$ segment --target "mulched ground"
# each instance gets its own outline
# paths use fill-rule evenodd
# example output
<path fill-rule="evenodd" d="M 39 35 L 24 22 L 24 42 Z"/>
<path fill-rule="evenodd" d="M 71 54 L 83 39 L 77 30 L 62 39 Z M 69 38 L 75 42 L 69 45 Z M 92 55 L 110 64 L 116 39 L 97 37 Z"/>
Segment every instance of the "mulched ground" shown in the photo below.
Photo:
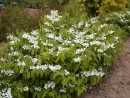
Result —
<path fill-rule="evenodd" d="M 88 92 L 85 93 L 80 96 L 80 98 L 130 98 L 130 38 L 128 38 L 126 42 L 126 46 L 124 50 L 121 54 L 119 54 L 117 58 L 116 63 L 112 69 L 112 70 L 109 71 L 108 76 L 107 78 L 103 79 L 103 81 L 98 85 Z"/>

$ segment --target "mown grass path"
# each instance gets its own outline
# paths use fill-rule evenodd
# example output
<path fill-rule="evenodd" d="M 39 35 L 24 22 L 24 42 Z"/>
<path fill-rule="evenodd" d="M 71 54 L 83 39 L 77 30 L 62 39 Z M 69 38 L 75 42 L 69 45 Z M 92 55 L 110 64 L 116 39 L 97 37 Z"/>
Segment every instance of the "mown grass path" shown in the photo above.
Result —
<path fill-rule="evenodd" d="M 119 54 L 117 58 L 116 63 L 110 71 L 109 70 L 108 77 L 104 79 L 103 80 L 99 85 L 98 85 L 91 90 L 87 93 L 82 94 L 80 98 L 130 98 L 130 39 L 129 37 L 126 41 L 126 47 L 125 47 L 123 52 Z"/>

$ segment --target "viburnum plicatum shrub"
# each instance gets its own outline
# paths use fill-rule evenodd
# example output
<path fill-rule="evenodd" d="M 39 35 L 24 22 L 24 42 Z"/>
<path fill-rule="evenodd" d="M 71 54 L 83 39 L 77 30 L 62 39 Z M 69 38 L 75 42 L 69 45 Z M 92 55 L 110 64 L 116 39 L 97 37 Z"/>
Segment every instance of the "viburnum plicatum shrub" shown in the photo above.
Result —
<path fill-rule="evenodd" d="M 9 43 L 6 49 L 2 50 L 5 51 L 1 53 L 0 64 L 0 96 L 5 98 L 62 98 L 60 97 L 66 98 L 70 98 L 75 95 L 78 96 L 86 90 L 97 84 L 105 74 L 108 68 L 113 64 L 115 56 L 119 52 L 122 47 L 122 43 L 121 36 L 122 31 L 118 28 L 113 25 L 107 24 L 102 24 L 98 21 L 98 17 L 92 18 L 87 20 L 80 18 L 74 19 L 70 18 L 66 18 L 65 15 L 60 16 L 56 10 L 52 10 L 50 15 L 46 15 L 43 19 L 44 23 L 40 25 L 40 29 L 33 31 L 29 33 L 23 32 L 18 32 L 18 36 L 8 35 Z"/>
<path fill-rule="evenodd" d="M 109 24 L 113 24 L 118 26 L 123 29 L 127 32 L 130 33 L 130 11 L 125 11 L 123 12 L 117 13 L 113 13 L 105 15 L 104 18 L 104 22 Z"/>

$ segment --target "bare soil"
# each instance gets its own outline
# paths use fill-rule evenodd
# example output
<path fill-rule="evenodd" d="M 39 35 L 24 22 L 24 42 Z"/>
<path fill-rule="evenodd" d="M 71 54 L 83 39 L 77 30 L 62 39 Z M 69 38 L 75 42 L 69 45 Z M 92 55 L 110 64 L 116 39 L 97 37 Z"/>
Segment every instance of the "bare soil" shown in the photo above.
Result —
<path fill-rule="evenodd" d="M 123 52 L 117 56 L 116 63 L 113 67 L 109 72 L 107 78 L 103 79 L 103 80 L 100 84 L 96 86 L 91 90 L 81 95 L 80 98 L 130 98 L 130 38 L 128 38 L 126 42 L 126 47 L 125 47 Z"/>

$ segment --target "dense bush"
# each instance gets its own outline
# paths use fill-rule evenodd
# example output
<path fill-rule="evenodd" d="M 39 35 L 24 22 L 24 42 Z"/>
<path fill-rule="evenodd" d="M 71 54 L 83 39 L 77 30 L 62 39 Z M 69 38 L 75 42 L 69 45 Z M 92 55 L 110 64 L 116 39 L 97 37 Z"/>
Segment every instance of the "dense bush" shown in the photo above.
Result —
<path fill-rule="evenodd" d="M 30 31 L 35 29 L 38 28 L 39 24 L 39 22 L 41 14 L 37 11 L 37 13 L 35 12 L 33 12 L 29 14 L 29 13 L 30 12 L 25 9 L 17 6 L 13 7 L 11 6 L 6 7 L 1 13 L 0 18 L 0 32 L 1 36 L 0 37 L 0 41 L 6 40 L 6 36 L 9 34 L 15 34 L 17 30 L 18 31 L 21 30 Z"/>
<path fill-rule="evenodd" d="M 0 64 L 0 90 L 1 88 L 0 97 L 12 98 L 12 96 L 18 98 L 61 98 L 61 97 L 65 98 L 69 98 L 74 95 L 78 96 L 86 90 L 97 84 L 101 79 L 104 75 L 109 67 L 113 64 L 115 56 L 122 48 L 122 42 L 121 38 L 122 30 L 119 28 L 111 24 L 101 24 L 97 17 L 86 20 L 85 18 L 81 18 L 82 14 L 78 17 L 73 18 L 67 17 L 67 13 L 61 16 L 59 15 L 57 11 L 51 11 L 51 14 L 44 17 L 44 24 L 40 24 L 40 29 L 38 29 L 29 33 L 23 32 L 18 32 L 17 37 L 12 35 L 8 36 L 9 42 L 9 46 L 6 46 L 1 53 Z"/>
<path fill-rule="evenodd" d="M 106 14 L 104 17 L 104 21 L 102 17 L 102 20 L 105 22 L 103 23 L 113 24 L 118 26 L 127 32 L 130 33 L 130 11 L 127 11 L 119 13 L 114 13 Z"/>
<path fill-rule="evenodd" d="M 0 0 L 0 5 L 1 3 L 4 7 L 5 4 L 5 6 L 12 5 L 16 5 L 23 6 L 27 8 L 27 7 L 30 8 L 41 8 L 44 4 L 49 3 L 54 3 L 58 4 L 63 5 L 72 0 Z"/>

